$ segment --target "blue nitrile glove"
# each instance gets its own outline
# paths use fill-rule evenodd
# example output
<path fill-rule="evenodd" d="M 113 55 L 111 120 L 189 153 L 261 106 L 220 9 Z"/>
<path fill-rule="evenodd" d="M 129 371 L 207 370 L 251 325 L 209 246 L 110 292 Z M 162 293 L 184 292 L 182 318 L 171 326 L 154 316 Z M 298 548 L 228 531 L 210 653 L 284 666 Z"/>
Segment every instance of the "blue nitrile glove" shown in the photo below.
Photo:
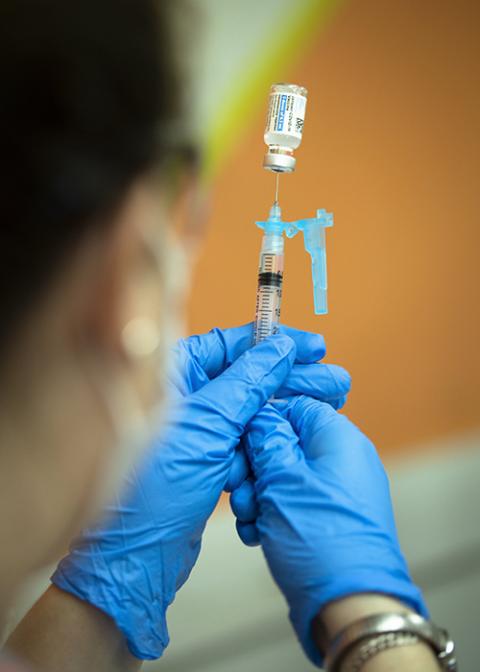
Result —
<path fill-rule="evenodd" d="M 388 479 L 373 444 L 357 427 L 327 404 L 303 396 L 281 404 L 282 412 L 268 403 L 250 423 L 244 443 L 254 474 L 254 484 L 258 505 L 256 525 L 264 553 L 273 576 L 288 602 L 292 624 L 309 658 L 319 666 L 322 661 L 311 634 L 312 619 L 331 601 L 355 593 L 378 592 L 398 598 L 423 615 L 428 615 L 420 591 L 413 583 L 399 546 L 390 496 Z"/>
<path fill-rule="evenodd" d="M 168 428 L 151 447 L 140 465 L 129 474 L 125 494 L 109 508 L 109 516 L 84 534 L 73 546 L 70 553 L 60 564 L 52 579 L 57 586 L 96 606 L 111 616 L 126 637 L 130 649 L 138 658 L 151 659 L 159 657 L 168 643 L 166 609 L 188 576 L 199 553 L 202 531 L 225 486 L 236 487 L 232 473 L 238 443 L 246 425 L 270 396 L 284 386 L 290 395 L 295 379 L 308 383 L 304 372 L 297 375 L 292 367 L 296 354 L 300 359 L 315 361 L 324 351 L 323 338 L 298 332 L 298 349 L 291 337 L 279 335 L 242 354 L 231 329 L 226 332 L 215 330 L 209 334 L 181 342 L 178 347 L 183 359 L 183 376 L 176 376 L 176 384 L 182 384 L 179 406 L 171 415 Z M 337 384 L 337 398 L 348 391 L 348 375 L 339 367 L 327 375 L 313 374 L 310 388 L 316 396 L 323 396 L 319 386 L 323 380 L 328 381 L 327 397 Z M 312 370 L 321 371 L 320 365 L 314 364 Z M 237 485 L 245 477 L 237 474 Z"/>
<path fill-rule="evenodd" d="M 220 374 L 247 350 L 252 347 L 253 337 L 253 322 L 238 327 L 223 329 L 216 328 L 205 334 L 192 336 L 178 341 L 174 349 L 175 365 L 170 372 L 169 381 L 172 393 L 185 396 L 196 391 Z M 318 363 L 325 355 L 326 350 L 323 336 L 280 325 L 280 333 L 288 336 L 294 340 L 296 347 L 296 357 L 294 366 L 276 394 L 278 398 L 304 394 L 328 402 L 333 408 L 340 409 L 345 403 L 347 394 L 350 390 L 351 378 L 347 371 L 338 365 Z M 236 451 L 229 478 L 224 489 L 228 492 L 234 491 L 247 479 L 250 469 L 243 450 L 240 445 Z M 254 497 L 248 482 L 239 495 L 244 500 L 250 498 L 250 507 L 255 507 Z M 247 538 L 251 530 L 246 529 Z"/>
<path fill-rule="evenodd" d="M 208 333 L 179 340 L 173 349 L 176 363 L 169 377 L 170 384 L 179 394 L 185 396 L 199 389 L 226 369 L 247 350 L 252 347 L 253 337 L 253 322 L 238 327 L 223 329 L 215 328 Z M 334 408 L 342 408 L 350 388 L 350 375 L 342 367 L 328 364 L 316 364 L 326 355 L 325 341 L 321 335 L 303 331 L 280 325 L 280 333 L 288 336 L 295 342 L 296 348 L 295 365 L 277 393 L 278 398 L 302 394 L 314 397 L 330 403 Z"/>

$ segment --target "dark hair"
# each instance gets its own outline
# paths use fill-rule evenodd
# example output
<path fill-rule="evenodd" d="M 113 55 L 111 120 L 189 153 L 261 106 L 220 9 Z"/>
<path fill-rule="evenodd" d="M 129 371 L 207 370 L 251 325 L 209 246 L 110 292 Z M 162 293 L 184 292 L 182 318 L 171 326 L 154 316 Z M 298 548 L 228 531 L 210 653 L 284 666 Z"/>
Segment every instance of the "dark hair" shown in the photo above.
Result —
<path fill-rule="evenodd" d="M 108 220 L 103 214 L 112 210 L 135 178 L 153 166 L 161 156 L 172 150 L 168 127 L 182 115 L 179 80 L 173 54 L 172 6 L 176 0 L 43 0 L 0 0 L 0 206 L 0 350 L 4 346 L 19 321 L 87 230 Z"/>

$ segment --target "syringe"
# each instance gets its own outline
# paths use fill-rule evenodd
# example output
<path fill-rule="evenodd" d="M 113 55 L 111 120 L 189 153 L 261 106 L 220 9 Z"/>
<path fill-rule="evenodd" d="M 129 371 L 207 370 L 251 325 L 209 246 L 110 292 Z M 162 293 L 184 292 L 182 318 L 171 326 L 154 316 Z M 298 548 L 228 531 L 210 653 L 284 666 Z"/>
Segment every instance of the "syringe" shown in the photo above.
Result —
<path fill-rule="evenodd" d="M 283 234 L 292 237 L 301 230 L 304 235 L 305 247 L 312 259 L 312 273 L 314 292 L 315 313 L 322 314 L 327 313 L 327 284 L 326 267 L 325 228 L 333 225 L 333 215 L 323 210 L 317 210 L 317 217 L 289 222 L 283 222 L 279 199 L 279 174 L 293 172 L 296 164 L 294 150 L 300 145 L 303 131 L 307 93 L 306 88 L 291 84 L 282 83 L 271 86 L 264 140 L 269 147 L 264 159 L 264 167 L 276 173 L 275 199 L 267 221 L 256 222 L 264 232 L 260 254 L 256 311 L 254 327 L 254 342 L 257 343 L 279 331 L 284 264 L 284 241 Z"/>
<path fill-rule="evenodd" d="M 275 202 L 270 211 L 268 231 L 264 231 L 259 261 L 258 284 L 255 322 L 254 327 L 254 342 L 258 343 L 267 337 L 278 332 L 280 317 L 284 263 L 284 249 L 283 226 L 281 219 L 281 211 L 279 205 Z M 278 220 L 278 226 L 275 225 Z"/>
<path fill-rule="evenodd" d="M 311 255 L 314 304 L 315 314 L 324 314 L 328 313 L 327 300 L 327 278 L 325 228 L 333 226 L 333 215 L 322 209 L 317 210 L 316 217 L 287 222 L 282 221 L 280 206 L 274 202 L 267 220 L 255 223 L 264 231 L 260 255 L 256 313 L 254 328 L 254 342 L 257 343 L 269 336 L 277 333 L 279 329 L 284 265 L 284 233 L 290 238 L 296 235 L 299 231 L 303 232 L 305 249 Z"/>

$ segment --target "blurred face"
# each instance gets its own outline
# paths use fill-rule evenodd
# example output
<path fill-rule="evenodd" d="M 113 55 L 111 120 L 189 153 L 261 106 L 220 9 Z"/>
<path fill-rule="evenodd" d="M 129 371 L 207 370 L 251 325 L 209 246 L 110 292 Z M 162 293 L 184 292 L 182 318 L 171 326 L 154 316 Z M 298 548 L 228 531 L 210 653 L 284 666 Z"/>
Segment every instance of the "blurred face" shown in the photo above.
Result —
<path fill-rule="evenodd" d="M 83 525 L 89 522 L 120 482 L 122 476 L 146 445 L 150 432 L 162 432 L 158 409 L 166 403 L 164 382 L 169 346 L 179 334 L 189 273 L 198 239 L 198 215 L 191 211 L 196 192 L 191 180 L 186 180 L 175 197 L 165 193 L 163 182 L 150 177 L 138 181 L 130 190 L 108 226 L 96 232 L 82 244 L 24 327 L 10 358 L 10 369 L 6 385 L 9 401 L 8 422 L 0 420 L 0 432 L 12 434 L 12 490 L 4 489 L 4 495 L 16 515 L 12 516 L 12 526 L 25 530 L 26 521 L 32 521 L 32 533 L 18 538 L 19 552 L 30 558 L 33 566 L 56 558 Z"/>
<path fill-rule="evenodd" d="M 185 298 L 200 232 L 198 193 L 194 179 L 184 175 L 174 190 L 170 184 L 167 191 L 161 179 L 151 178 L 138 185 L 131 202 L 134 211 L 127 214 L 124 245 L 128 260 L 118 279 L 117 292 L 120 296 L 121 310 L 115 321 L 117 334 L 120 338 L 116 360 L 107 375 L 107 381 L 99 382 L 111 422 L 113 433 L 113 460 L 105 460 L 103 453 L 99 460 L 100 486 L 89 502 L 105 501 L 154 433 L 161 433 L 162 416 L 166 402 L 165 383 L 169 348 L 182 333 Z"/>

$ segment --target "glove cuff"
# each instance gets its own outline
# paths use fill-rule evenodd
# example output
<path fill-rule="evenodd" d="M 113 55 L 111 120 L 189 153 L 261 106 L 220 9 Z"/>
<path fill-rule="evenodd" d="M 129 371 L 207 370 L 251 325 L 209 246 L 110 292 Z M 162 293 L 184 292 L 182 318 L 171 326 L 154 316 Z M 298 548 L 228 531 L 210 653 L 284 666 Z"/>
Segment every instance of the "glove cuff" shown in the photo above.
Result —
<path fill-rule="evenodd" d="M 290 619 L 300 642 L 306 654 L 313 664 L 321 668 L 323 664 L 323 658 L 314 641 L 312 633 L 312 623 L 322 609 L 330 602 L 353 595 L 363 593 L 377 593 L 387 595 L 399 600 L 425 618 L 429 618 L 429 613 L 420 590 L 414 583 L 367 571 L 345 577 L 341 582 L 337 580 L 335 584 L 312 595 L 300 604 L 291 607 L 290 614 Z"/>
<path fill-rule="evenodd" d="M 107 582 L 96 575 L 88 576 L 82 575 L 82 580 L 74 583 L 70 578 L 70 571 L 66 572 L 63 565 L 69 561 L 68 555 L 60 564 L 50 579 L 55 586 L 102 611 L 113 620 L 124 636 L 129 650 L 135 657 L 141 660 L 154 660 L 161 657 L 169 642 L 169 637 L 166 619 L 166 607 L 157 603 L 149 604 L 147 612 L 130 598 L 127 587 L 124 595 L 118 596 L 111 591 Z M 78 573 L 76 568 L 73 573 Z"/>

